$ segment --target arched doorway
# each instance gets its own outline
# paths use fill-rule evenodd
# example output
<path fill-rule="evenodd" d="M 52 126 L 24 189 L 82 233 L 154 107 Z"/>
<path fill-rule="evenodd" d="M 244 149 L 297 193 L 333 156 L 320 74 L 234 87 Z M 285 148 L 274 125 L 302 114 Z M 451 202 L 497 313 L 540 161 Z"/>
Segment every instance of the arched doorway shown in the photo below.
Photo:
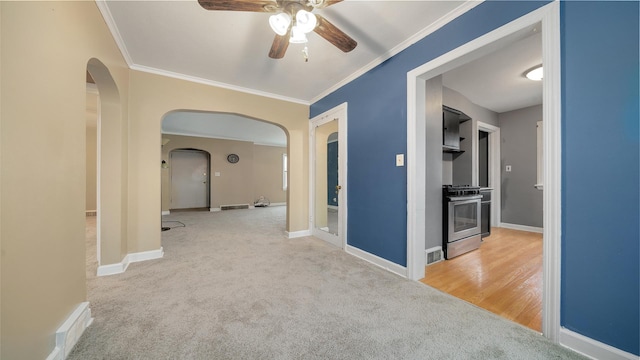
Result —
<path fill-rule="evenodd" d="M 96 112 L 96 160 L 95 164 L 96 178 L 96 242 L 97 276 L 108 275 L 123 272 L 125 267 L 121 262 L 126 254 L 127 247 L 126 236 L 126 169 L 127 165 L 123 150 L 123 128 L 122 107 L 119 92 L 116 84 L 107 67 L 97 59 L 93 58 L 88 61 L 86 69 L 87 78 L 92 80 L 97 91 Z"/>

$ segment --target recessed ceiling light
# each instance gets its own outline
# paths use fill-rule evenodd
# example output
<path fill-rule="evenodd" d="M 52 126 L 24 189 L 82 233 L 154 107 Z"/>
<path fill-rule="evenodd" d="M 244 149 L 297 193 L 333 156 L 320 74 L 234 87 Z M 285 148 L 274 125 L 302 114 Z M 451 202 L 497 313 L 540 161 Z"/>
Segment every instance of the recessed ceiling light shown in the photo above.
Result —
<path fill-rule="evenodd" d="M 543 78 L 543 69 L 542 65 L 539 65 L 535 67 L 526 71 L 524 75 L 529 79 L 535 81 L 541 81 Z"/>

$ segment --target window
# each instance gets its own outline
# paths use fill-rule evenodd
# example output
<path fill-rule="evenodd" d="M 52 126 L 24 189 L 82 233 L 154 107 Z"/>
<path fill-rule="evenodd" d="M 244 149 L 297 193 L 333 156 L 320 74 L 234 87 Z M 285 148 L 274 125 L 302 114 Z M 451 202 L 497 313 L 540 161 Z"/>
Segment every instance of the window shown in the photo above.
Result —
<path fill-rule="evenodd" d="M 287 155 L 286 153 L 282 155 L 282 170 L 283 168 L 282 176 L 283 176 L 282 180 L 283 186 L 283 190 L 286 191 L 288 186 L 287 178 L 288 172 L 288 160 Z"/>

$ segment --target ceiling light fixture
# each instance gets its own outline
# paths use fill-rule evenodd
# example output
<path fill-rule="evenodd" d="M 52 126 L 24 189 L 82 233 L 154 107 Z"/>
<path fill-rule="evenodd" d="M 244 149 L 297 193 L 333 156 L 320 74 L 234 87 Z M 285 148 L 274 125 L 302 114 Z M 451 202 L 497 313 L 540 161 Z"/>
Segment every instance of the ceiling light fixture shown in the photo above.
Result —
<path fill-rule="evenodd" d="M 539 65 L 535 67 L 530 69 L 525 72 L 525 77 L 531 80 L 536 81 L 541 81 L 543 78 L 543 69 L 542 65 Z"/>
<path fill-rule="evenodd" d="M 283 12 L 281 13 L 270 16 L 269 23 L 274 32 L 279 35 L 282 36 L 286 34 L 288 30 L 291 23 L 291 16 L 288 14 Z"/>
<path fill-rule="evenodd" d="M 295 25 L 292 27 L 291 36 L 289 42 L 292 43 L 307 43 L 307 38 L 305 32 L 302 31 L 299 26 Z"/>
<path fill-rule="evenodd" d="M 295 18 L 296 20 L 296 24 L 301 31 L 305 33 L 308 33 L 314 30 L 317 24 L 317 20 L 316 16 L 312 13 L 302 9 L 297 12 Z"/>

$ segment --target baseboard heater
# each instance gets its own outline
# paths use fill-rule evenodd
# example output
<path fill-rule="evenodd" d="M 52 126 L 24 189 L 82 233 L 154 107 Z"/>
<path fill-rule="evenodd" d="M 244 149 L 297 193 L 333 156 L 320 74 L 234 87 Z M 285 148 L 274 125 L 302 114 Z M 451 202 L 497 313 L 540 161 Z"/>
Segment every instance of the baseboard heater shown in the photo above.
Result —
<path fill-rule="evenodd" d="M 224 205 L 220 206 L 220 209 L 222 210 L 226 210 L 243 209 L 249 209 L 249 205 L 247 204 L 239 204 L 235 205 Z"/>

